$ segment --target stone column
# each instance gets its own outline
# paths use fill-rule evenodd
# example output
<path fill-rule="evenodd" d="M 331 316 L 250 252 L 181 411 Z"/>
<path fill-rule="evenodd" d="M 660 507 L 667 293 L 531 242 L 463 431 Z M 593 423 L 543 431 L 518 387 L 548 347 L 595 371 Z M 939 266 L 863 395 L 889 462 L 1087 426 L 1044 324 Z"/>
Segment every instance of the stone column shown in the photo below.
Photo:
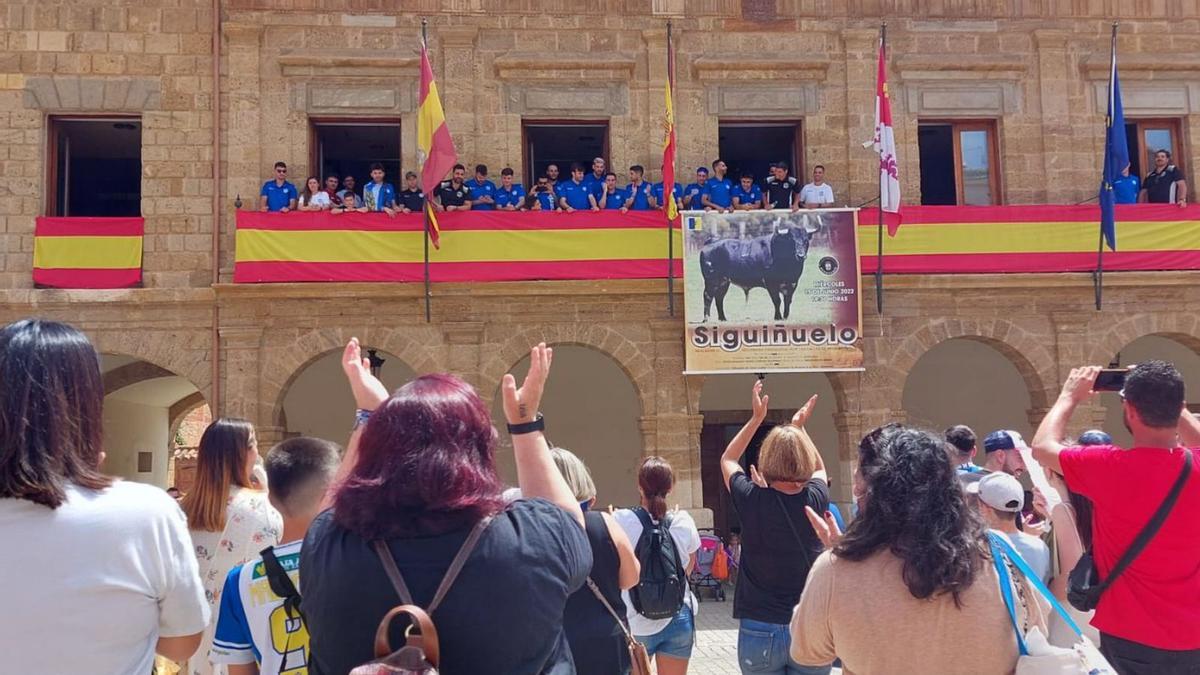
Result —
<path fill-rule="evenodd" d="M 1051 316 L 1055 335 L 1055 353 L 1057 361 L 1057 378 L 1047 382 L 1047 402 L 1052 406 L 1072 369 L 1084 365 L 1097 365 L 1086 363 L 1090 357 L 1090 329 L 1092 316 L 1085 313 L 1060 313 Z M 1094 396 L 1078 407 L 1072 417 L 1068 429 L 1102 428 L 1106 417 L 1106 410 L 1099 396 Z M 1044 412 L 1035 422 L 1032 417 L 1035 412 L 1031 410 L 1031 423 L 1035 429 L 1044 417 Z"/>
<path fill-rule="evenodd" d="M 449 371 L 458 374 L 478 390 L 482 391 L 482 345 L 485 324 L 481 322 L 450 322 L 442 325 L 446 347 L 446 365 Z"/>
<path fill-rule="evenodd" d="M 432 27 L 429 32 L 430 40 L 440 42 L 441 49 L 440 72 L 438 72 L 438 64 L 434 64 L 447 122 L 455 139 L 455 144 L 460 158 L 480 157 L 477 142 L 479 134 L 477 107 L 477 85 L 481 69 L 476 60 L 476 42 L 478 27 L 472 26 Z"/>
<path fill-rule="evenodd" d="M 265 455 L 272 447 L 286 439 L 286 430 L 283 426 L 263 425 L 256 425 L 255 432 L 258 445 L 258 450 L 260 455 Z"/>
<path fill-rule="evenodd" d="M 261 88 L 261 55 L 262 25 L 226 22 L 222 27 L 225 40 L 223 75 L 221 86 L 225 87 L 222 137 L 225 160 L 222 184 L 215 189 L 222 190 L 220 280 L 226 284 L 232 279 L 235 254 L 235 225 L 233 207 L 234 199 L 240 196 L 244 210 L 256 210 L 265 167 L 262 156 L 260 138 L 262 121 Z"/>
<path fill-rule="evenodd" d="M 260 379 L 259 364 L 261 360 L 263 329 L 259 327 L 223 327 L 218 330 L 221 340 L 223 393 L 220 411 L 215 411 L 215 415 L 240 417 L 252 421 L 258 426 L 274 425 L 276 421 L 259 415 L 271 415 L 270 405 L 261 411 L 259 403 Z"/>
<path fill-rule="evenodd" d="M 1025 147 L 1022 154 L 1041 156 L 1043 163 L 1043 176 L 1056 176 L 1062 180 L 1040 180 L 1036 196 L 1039 203 L 1074 203 L 1083 197 L 1082 189 L 1086 181 L 1079 183 L 1077 187 L 1070 187 L 1074 182 L 1063 176 L 1063 171 L 1076 164 L 1077 148 L 1070 112 L 1069 92 L 1080 76 L 1078 72 L 1072 72 L 1066 44 L 1071 33 L 1057 30 L 1034 30 L 1034 35 L 1037 52 L 1036 57 L 1041 115 L 1041 148 Z M 1087 189 L 1094 190 L 1089 182 Z"/>
<path fill-rule="evenodd" d="M 879 168 L 876 156 L 861 147 L 862 142 L 873 137 L 877 70 L 878 29 L 846 29 L 841 32 L 844 62 L 836 65 L 844 69 L 844 89 L 841 93 L 846 111 L 844 155 L 840 158 L 823 158 L 825 164 L 836 164 L 840 160 L 844 167 L 846 184 L 839 196 L 839 202 L 858 203 L 877 195 Z M 917 173 L 915 145 L 911 150 L 906 147 L 897 151 L 905 168 L 913 168 L 901 172 L 902 180 L 905 173 Z M 836 103 L 826 101 L 827 110 L 838 110 Z M 896 128 L 897 145 L 901 144 L 902 130 Z M 899 122 L 904 118 L 893 113 L 893 119 Z M 897 97 L 893 94 L 893 106 Z"/>

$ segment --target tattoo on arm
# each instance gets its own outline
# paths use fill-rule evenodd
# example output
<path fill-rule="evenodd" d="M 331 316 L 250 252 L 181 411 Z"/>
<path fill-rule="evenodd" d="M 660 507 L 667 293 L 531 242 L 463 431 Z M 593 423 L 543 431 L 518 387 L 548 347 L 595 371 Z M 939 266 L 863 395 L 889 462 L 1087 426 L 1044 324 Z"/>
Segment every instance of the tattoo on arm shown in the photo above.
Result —
<path fill-rule="evenodd" d="M 527 416 L 527 405 L 523 403 L 519 405 L 519 417 L 523 419 Z"/>

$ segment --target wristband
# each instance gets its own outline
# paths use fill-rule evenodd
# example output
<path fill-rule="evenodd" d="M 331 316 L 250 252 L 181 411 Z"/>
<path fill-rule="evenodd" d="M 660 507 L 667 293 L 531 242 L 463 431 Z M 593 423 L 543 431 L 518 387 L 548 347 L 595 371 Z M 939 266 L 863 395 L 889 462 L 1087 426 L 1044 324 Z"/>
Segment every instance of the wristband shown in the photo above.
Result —
<path fill-rule="evenodd" d="M 355 410 L 355 418 L 352 431 L 356 430 L 367 423 L 372 414 L 372 411 L 360 408 Z"/>
<path fill-rule="evenodd" d="M 544 417 L 541 412 L 538 412 L 534 420 L 529 422 L 517 424 L 508 424 L 507 428 L 510 435 L 518 435 L 530 433 L 537 431 L 544 431 L 545 427 Z"/>

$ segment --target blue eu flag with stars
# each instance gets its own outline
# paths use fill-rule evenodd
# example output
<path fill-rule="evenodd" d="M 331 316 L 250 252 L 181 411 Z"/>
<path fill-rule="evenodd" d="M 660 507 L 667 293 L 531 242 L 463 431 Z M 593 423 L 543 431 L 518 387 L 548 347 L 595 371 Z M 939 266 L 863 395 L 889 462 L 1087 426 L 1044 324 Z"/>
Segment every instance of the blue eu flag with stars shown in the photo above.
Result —
<path fill-rule="evenodd" d="M 1099 200 L 1101 215 L 1101 232 L 1110 250 L 1116 251 L 1115 212 L 1115 193 L 1113 185 L 1122 175 L 1123 170 L 1130 164 L 1122 102 L 1117 72 L 1115 34 L 1114 35 L 1110 74 L 1108 109 L 1106 119 L 1106 137 L 1103 175 L 1099 193 Z"/>

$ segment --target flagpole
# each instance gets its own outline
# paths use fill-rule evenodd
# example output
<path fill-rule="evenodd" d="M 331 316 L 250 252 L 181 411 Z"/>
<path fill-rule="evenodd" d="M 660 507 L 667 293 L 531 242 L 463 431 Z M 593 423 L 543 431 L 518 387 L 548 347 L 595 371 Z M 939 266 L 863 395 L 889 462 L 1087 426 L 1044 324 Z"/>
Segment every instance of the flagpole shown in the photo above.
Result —
<path fill-rule="evenodd" d="M 1094 278 L 1095 307 L 1097 311 L 1102 311 L 1103 284 L 1104 230 L 1102 225 L 1099 235 L 1097 267 Z M 1109 100 L 1108 116 L 1108 128 L 1115 122 L 1111 116 L 1115 115 L 1114 102 L 1115 95 L 1114 90 L 1114 79 L 1118 22 L 1114 21 L 1112 25 L 1110 61 Z M 1103 189 L 1112 189 L 1110 184 L 1104 183 Z M 1111 128 L 1106 133 L 1111 136 Z M 1110 148 L 1105 148 L 1107 153 Z"/>
<path fill-rule="evenodd" d="M 422 211 L 423 215 L 424 243 L 424 298 L 426 323 L 431 323 L 431 286 L 429 245 L 430 241 L 430 211 L 432 207 L 430 201 L 433 195 L 425 195 L 425 202 Z M 421 31 L 422 47 L 427 50 L 427 18 L 421 18 Z M 421 167 L 423 175 L 425 167 Z"/>
<path fill-rule="evenodd" d="M 667 217 L 668 263 L 668 308 L 669 316 L 674 317 L 674 265 L 673 236 L 673 222 L 669 215 L 671 211 L 664 206 L 664 213 Z M 667 21 L 667 76 L 671 99 L 674 95 L 674 85 L 672 33 L 672 21 Z M 675 200 L 673 191 L 674 183 L 673 175 L 671 185 L 666 185 L 665 178 L 663 185 L 664 199 Z"/>
<path fill-rule="evenodd" d="M 877 250 L 877 268 L 875 274 L 875 285 L 877 313 L 882 315 L 883 309 L 883 252 L 884 240 L 883 236 L 884 220 L 884 213 L 882 195 L 882 176 L 877 174 L 877 185 L 879 190 L 878 205 Z M 882 22 L 880 30 L 880 55 L 884 54 L 886 42 L 886 22 Z M 877 102 L 877 107 L 882 103 Z M 880 133 L 877 128 L 876 133 Z"/>

